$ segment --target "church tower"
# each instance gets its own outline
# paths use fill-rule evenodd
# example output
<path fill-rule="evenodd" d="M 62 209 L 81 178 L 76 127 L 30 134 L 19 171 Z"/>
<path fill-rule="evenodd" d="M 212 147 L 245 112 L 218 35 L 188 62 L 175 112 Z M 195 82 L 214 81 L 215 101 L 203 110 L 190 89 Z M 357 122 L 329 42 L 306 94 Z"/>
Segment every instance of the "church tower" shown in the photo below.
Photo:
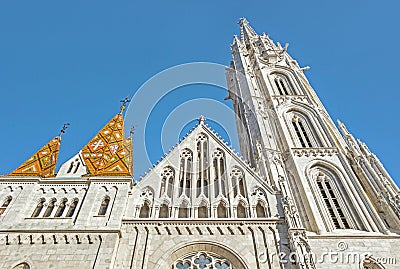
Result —
<path fill-rule="evenodd" d="M 399 197 L 399 189 L 378 159 L 361 141 L 356 141 L 340 121 L 339 126 L 342 136 L 314 91 L 304 74 L 308 67 L 300 67 L 287 51 L 288 45 L 282 46 L 279 42 L 275 43 L 267 34 L 258 35 L 251 27 L 246 19 L 242 18 L 239 22 L 240 28 L 240 37 L 235 36 L 231 48 L 233 60 L 226 73 L 229 91 L 229 98 L 233 101 L 240 144 L 241 152 L 262 175 L 263 179 L 273 188 L 282 192 L 284 205 L 288 206 L 293 203 L 293 207 L 285 211 L 288 221 L 292 214 L 300 216 L 298 221 L 288 222 L 289 231 L 306 231 L 310 235 L 323 235 L 334 234 L 337 238 L 353 235 L 359 233 L 398 234 L 400 230 Z"/>

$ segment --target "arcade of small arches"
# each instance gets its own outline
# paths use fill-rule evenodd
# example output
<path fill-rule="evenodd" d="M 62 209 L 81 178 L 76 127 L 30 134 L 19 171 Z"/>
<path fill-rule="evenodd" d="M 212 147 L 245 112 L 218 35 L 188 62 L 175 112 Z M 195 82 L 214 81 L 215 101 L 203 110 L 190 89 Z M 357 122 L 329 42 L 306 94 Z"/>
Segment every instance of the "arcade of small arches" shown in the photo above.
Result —
<path fill-rule="evenodd" d="M 69 218 L 73 216 L 76 210 L 79 201 L 78 197 L 73 199 L 68 203 L 68 198 L 63 198 L 58 203 L 56 198 L 52 198 L 46 203 L 46 198 L 40 198 L 38 203 L 35 208 L 31 217 L 33 218 L 37 218 L 41 217 L 46 218 L 56 218 L 65 217 Z"/>

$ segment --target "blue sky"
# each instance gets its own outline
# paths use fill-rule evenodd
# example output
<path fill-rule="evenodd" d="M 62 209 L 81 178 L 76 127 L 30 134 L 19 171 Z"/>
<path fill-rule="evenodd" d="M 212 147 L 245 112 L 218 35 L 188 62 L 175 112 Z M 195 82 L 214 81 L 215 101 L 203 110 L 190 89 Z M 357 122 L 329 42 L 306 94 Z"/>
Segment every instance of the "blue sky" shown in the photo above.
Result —
<path fill-rule="evenodd" d="M 119 100 L 133 93 L 151 77 L 168 68 L 181 64 L 200 61 L 228 65 L 231 58 L 229 47 L 233 35 L 239 33 L 238 20 L 245 15 L 257 32 L 268 32 L 274 40 L 290 44 L 289 52 L 302 66 L 310 65 L 312 69 L 305 73 L 333 119 L 341 119 L 355 136 L 362 139 L 379 157 L 395 180 L 400 184 L 400 171 L 396 154 L 400 148 L 397 106 L 400 95 L 397 84 L 399 56 L 399 4 L 393 1 L 237 1 L 96 1 L 2 1 L 0 5 L 0 114 L 2 125 L 0 132 L 1 149 L 0 160 L 0 173 L 8 173 L 59 132 L 64 121 L 72 124 L 64 136 L 60 157 L 60 164 L 77 152 L 119 109 Z M 222 105 L 230 105 L 221 99 L 227 94 L 219 88 L 210 86 L 190 85 L 178 89 L 165 100 L 160 101 L 149 120 L 148 139 L 155 141 L 148 154 L 154 162 L 162 153 L 160 131 L 166 115 L 181 103 L 196 98 L 216 99 Z M 193 123 L 184 122 L 179 130 L 167 130 L 178 137 Z M 207 114 L 198 107 L 195 115 Z M 212 125 L 223 134 L 223 127 Z"/>

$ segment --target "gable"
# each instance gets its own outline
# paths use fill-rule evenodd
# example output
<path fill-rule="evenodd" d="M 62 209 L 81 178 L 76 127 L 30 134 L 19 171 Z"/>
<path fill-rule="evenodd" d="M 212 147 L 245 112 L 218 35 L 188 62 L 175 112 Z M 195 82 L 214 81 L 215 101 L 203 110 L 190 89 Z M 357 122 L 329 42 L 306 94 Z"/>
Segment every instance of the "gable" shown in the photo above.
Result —
<path fill-rule="evenodd" d="M 275 200 L 272 188 L 247 164 L 221 139 L 201 120 L 198 125 L 163 159 L 147 174 L 140 180 L 134 188 L 135 206 L 140 207 L 145 203 L 160 207 L 164 205 L 177 208 L 198 208 L 204 206 L 208 208 L 218 207 L 221 203 L 232 211 L 241 206 L 247 208 L 247 213 L 261 201 L 264 206 L 268 207 L 268 199 Z M 231 211 L 231 215 L 238 214 Z"/>

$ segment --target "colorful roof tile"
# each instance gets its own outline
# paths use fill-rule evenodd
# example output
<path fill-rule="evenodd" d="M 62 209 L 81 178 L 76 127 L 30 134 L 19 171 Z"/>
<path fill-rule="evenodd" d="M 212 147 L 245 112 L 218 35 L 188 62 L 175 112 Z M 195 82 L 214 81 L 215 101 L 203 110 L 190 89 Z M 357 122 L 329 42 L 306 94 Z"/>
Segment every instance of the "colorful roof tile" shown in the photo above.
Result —
<path fill-rule="evenodd" d="M 131 141 L 129 144 L 124 137 L 124 120 L 121 112 L 119 113 L 104 126 L 90 141 L 82 150 L 82 156 L 88 170 L 88 176 L 132 176 L 132 170 L 131 165 L 132 163 L 131 151 L 128 144 L 131 146 Z"/>
<path fill-rule="evenodd" d="M 61 140 L 60 136 L 57 136 L 48 143 L 33 155 L 15 170 L 8 176 L 39 176 L 44 178 L 49 177 L 55 177 L 55 172 Z"/>

